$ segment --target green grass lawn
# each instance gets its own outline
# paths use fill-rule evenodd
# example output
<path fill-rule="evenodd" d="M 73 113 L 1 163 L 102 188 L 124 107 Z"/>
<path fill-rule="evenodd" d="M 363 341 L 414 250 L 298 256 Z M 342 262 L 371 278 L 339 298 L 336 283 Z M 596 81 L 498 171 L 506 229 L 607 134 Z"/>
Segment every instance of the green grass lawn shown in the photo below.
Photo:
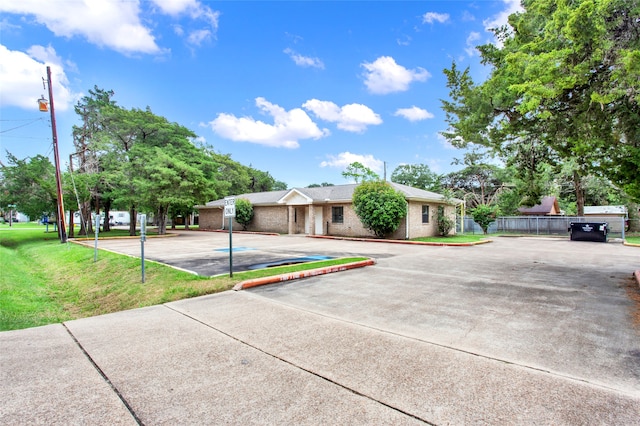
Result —
<path fill-rule="evenodd" d="M 491 236 L 488 235 L 474 234 L 458 234 L 453 236 L 443 237 L 425 237 L 415 238 L 411 241 L 431 242 L 446 243 L 463 243 L 476 242 L 487 239 Z"/>
<path fill-rule="evenodd" d="M 632 244 L 640 244 L 640 236 L 633 236 L 629 237 L 625 237 L 625 241 Z"/>
<path fill-rule="evenodd" d="M 2 273 L 0 277 L 0 330 L 20 329 L 168 302 L 181 299 L 228 290 L 242 280 L 358 261 L 366 258 L 344 258 L 245 272 L 234 273 L 231 279 L 228 275 L 211 278 L 198 276 L 152 262 L 145 262 L 145 284 L 141 283 L 141 260 L 101 250 L 95 263 L 93 249 L 71 243 L 61 244 L 51 225 L 49 234 L 44 232 L 45 226 L 34 224 L 19 224 L 19 226 L 0 225 L 0 258 L 2 262 Z"/>

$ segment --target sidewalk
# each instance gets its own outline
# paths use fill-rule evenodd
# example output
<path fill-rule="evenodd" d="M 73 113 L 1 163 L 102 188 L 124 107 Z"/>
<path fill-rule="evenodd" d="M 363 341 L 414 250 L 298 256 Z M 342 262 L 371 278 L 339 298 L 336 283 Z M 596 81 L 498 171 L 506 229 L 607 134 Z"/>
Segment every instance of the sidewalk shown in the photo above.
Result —
<path fill-rule="evenodd" d="M 545 372 L 315 314 L 244 291 L 224 293 L 44 327 L 0 333 L 0 388 L 3 398 L 0 415 L 1 424 L 434 424 L 635 424 L 640 416 L 640 394 L 626 393 Z"/>

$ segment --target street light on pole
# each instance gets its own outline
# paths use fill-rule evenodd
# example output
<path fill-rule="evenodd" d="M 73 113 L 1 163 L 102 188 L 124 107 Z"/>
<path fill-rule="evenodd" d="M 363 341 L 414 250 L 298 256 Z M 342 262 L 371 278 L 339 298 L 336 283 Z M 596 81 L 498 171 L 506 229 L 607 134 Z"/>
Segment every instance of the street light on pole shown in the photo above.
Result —
<path fill-rule="evenodd" d="M 50 111 L 51 119 L 53 146 L 55 169 L 55 173 L 57 192 L 57 217 L 58 229 L 61 243 L 67 243 L 67 237 L 64 213 L 62 186 L 60 171 L 60 163 L 58 151 L 58 143 L 55 117 L 53 93 L 51 78 L 51 70 L 49 66 L 47 66 L 47 77 L 46 82 L 48 87 L 49 99 L 48 103 L 43 95 L 38 101 L 39 109 L 42 112 Z"/>

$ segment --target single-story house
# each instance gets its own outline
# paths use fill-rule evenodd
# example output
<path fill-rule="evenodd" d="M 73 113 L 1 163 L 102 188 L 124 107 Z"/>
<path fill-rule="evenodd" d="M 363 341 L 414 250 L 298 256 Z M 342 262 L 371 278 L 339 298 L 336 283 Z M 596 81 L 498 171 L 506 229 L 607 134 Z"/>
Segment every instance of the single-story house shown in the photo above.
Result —
<path fill-rule="evenodd" d="M 529 208 L 522 207 L 518 209 L 521 215 L 545 216 L 554 215 L 561 215 L 562 213 L 559 207 L 556 197 L 552 196 L 547 196 L 542 198 L 541 203 Z"/>
<path fill-rule="evenodd" d="M 234 197 L 247 199 L 253 206 L 254 218 L 247 228 L 252 231 L 291 234 L 324 235 L 358 237 L 372 237 L 374 234 L 362 225 L 352 206 L 352 197 L 357 184 L 346 184 L 333 186 L 309 188 L 295 188 L 287 190 L 241 194 Z M 462 204 L 463 200 L 453 199 L 446 200 L 443 195 L 395 183 L 389 182 L 392 187 L 403 194 L 408 204 L 408 216 L 402 220 L 398 229 L 390 238 L 395 239 L 406 239 L 437 235 L 437 226 L 435 218 L 438 206 L 444 205 L 446 214 L 455 220 L 456 206 Z M 205 230 L 224 229 L 228 222 L 223 213 L 225 201 L 221 199 L 194 207 L 199 211 L 199 228 Z M 242 226 L 234 221 L 233 228 L 242 230 Z"/>

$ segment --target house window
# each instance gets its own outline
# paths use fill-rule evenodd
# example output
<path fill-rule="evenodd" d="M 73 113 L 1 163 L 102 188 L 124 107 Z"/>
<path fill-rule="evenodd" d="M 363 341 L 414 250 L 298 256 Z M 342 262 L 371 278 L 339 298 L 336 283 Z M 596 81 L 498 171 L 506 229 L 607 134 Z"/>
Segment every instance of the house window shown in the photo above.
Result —
<path fill-rule="evenodd" d="M 336 206 L 332 207 L 332 222 L 335 223 L 343 223 L 344 221 L 344 215 L 343 206 Z"/>
<path fill-rule="evenodd" d="M 427 205 L 422 205 L 422 224 L 429 223 L 429 206 Z"/>

